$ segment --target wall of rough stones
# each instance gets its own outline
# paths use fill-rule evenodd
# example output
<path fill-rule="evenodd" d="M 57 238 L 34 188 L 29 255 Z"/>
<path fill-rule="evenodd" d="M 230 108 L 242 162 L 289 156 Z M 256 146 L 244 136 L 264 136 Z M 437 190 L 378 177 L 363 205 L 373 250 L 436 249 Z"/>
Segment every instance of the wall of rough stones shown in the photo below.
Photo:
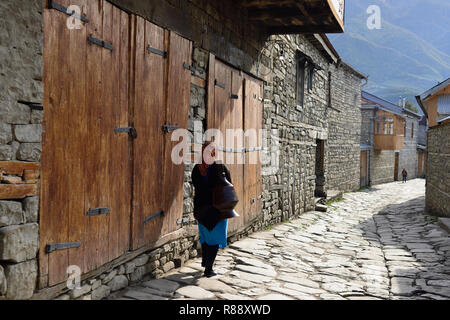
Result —
<path fill-rule="evenodd" d="M 395 151 L 391 150 L 371 150 L 370 155 L 370 173 L 371 185 L 375 185 L 380 184 L 392 182 L 394 181 L 394 171 Z"/>
<path fill-rule="evenodd" d="M 426 209 L 428 213 L 433 215 L 450 217 L 450 138 L 450 123 L 445 123 L 429 129 L 428 134 L 428 153 L 427 172 L 426 195 Z"/>
<path fill-rule="evenodd" d="M 336 189 L 345 192 L 359 190 L 360 186 L 360 155 L 361 125 L 362 119 L 360 107 L 361 95 L 361 84 L 362 76 L 357 74 L 345 64 L 340 64 L 337 68 L 333 68 L 332 73 L 332 92 L 331 107 L 328 115 L 329 119 L 328 124 L 328 163 L 327 186 L 330 189 Z"/>
<path fill-rule="evenodd" d="M 37 195 L 39 171 L 38 163 L 40 159 L 43 111 L 18 102 L 18 101 L 42 104 L 43 94 L 42 76 L 43 70 L 42 52 L 43 48 L 42 15 L 42 0 L 0 1 L 0 198 L 0 299 L 25 299 L 31 296 L 35 288 L 37 273 L 37 265 L 36 256 L 38 249 L 39 237 L 38 214 L 39 200 Z"/>
<path fill-rule="evenodd" d="M 399 174 L 398 178 L 401 182 L 402 178 L 401 173 L 404 167 L 408 173 L 408 180 L 417 178 L 418 162 L 418 154 L 417 147 L 419 135 L 419 118 L 407 115 L 405 121 L 406 119 L 406 134 L 405 139 L 404 146 L 402 150 L 400 150 L 399 161 Z M 412 130 L 414 130 L 414 136 L 411 135 Z"/>
<path fill-rule="evenodd" d="M 359 183 L 359 137 L 357 125 L 349 127 L 349 123 L 361 123 L 355 111 L 359 105 L 360 84 L 349 70 L 333 67 L 323 53 L 304 36 L 296 35 L 265 37 L 263 31 L 246 22 L 245 11 L 239 12 L 226 3 L 194 0 L 190 1 L 163 1 L 111 0 L 116 4 L 149 20 L 177 32 L 194 41 L 193 60 L 195 74 L 191 90 L 191 106 L 189 116 L 189 130 L 193 131 L 195 121 L 204 121 L 206 116 L 206 84 L 209 53 L 214 53 L 220 59 L 265 81 L 264 128 L 278 133 L 280 146 L 279 168 L 272 172 L 269 167 L 263 167 L 263 209 L 259 220 L 239 233 L 230 235 L 230 243 L 266 226 L 296 217 L 314 208 L 316 140 L 325 140 L 325 179 L 330 182 L 324 187 L 345 190 L 354 189 Z M 8 47 L 0 46 L 1 79 L 0 160 L 17 160 L 39 164 L 40 150 L 42 112 L 17 103 L 18 100 L 42 104 L 42 0 L 18 1 L 7 0 L 1 3 L 2 44 L 8 42 Z M 187 165 L 185 173 L 183 235 L 137 256 L 108 267 L 98 274 L 83 280 L 80 288 L 73 290 L 60 286 L 36 292 L 33 298 L 90 299 L 101 299 L 126 286 L 147 277 L 157 277 L 163 273 L 182 265 L 185 260 L 196 256 L 200 247 L 193 217 L 193 188 L 191 182 L 192 165 Z M 35 289 L 37 272 L 38 224 L 38 196 L 12 200 L 1 200 L 0 208 L 0 299 L 29 299 Z M 306 90 L 304 106 L 298 106 L 295 96 L 296 76 L 296 55 L 298 51 L 307 54 L 322 69 L 315 72 L 312 91 Z M 334 104 L 328 106 L 329 71 L 332 75 L 331 82 Z M 344 159 L 339 156 L 337 146 L 340 142 L 349 150 Z M 339 172 L 335 161 L 351 164 L 345 173 Z M 23 173 L 14 180 L 23 184 L 29 179 Z M 328 134 L 331 123 L 333 127 L 332 137 Z"/>
<path fill-rule="evenodd" d="M 371 146 L 373 145 L 374 129 L 374 110 L 367 110 L 361 109 L 361 138 L 360 143 L 363 144 Z"/>

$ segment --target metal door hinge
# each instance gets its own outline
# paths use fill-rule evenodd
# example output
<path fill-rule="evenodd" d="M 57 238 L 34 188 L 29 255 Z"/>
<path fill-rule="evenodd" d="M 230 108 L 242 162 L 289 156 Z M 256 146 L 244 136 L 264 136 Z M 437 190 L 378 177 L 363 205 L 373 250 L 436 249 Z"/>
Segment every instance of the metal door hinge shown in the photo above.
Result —
<path fill-rule="evenodd" d="M 89 215 L 87 216 L 95 216 L 99 215 L 106 214 L 110 213 L 110 209 L 108 208 L 96 208 L 94 209 L 90 209 L 87 214 Z"/>
<path fill-rule="evenodd" d="M 184 68 L 191 71 L 191 73 L 195 73 L 195 68 L 192 66 L 185 63 L 183 65 Z"/>
<path fill-rule="evenodd" d="M 165 133 L 171 133 L 169 132 L 174 131 L 178 129 L 179 129 L 179 127 L 175 125 L 163 125 L 163 127 L 162 128 Z"/>
<path fill-rule="evenodd" d="M 69 243 L 65 243 L 51 244 L 47 244 L 45 248 L 45 252 L 48 254 L 55 251 L 60 250 L 75 248 L 77 248 L 81 246 L 83 244 L 80 242 L 73 242 Z"/>
<path fill-rule="evenodd" d="M 19 105 L 20 104 L 26 105 L 31 108 L 29 109 L 42 111 L 44 108 L 42 104 L 38 103 L 29 102 L 23 101 L 18 101 Z"/>
<path fill-rule="evenodd" d="M 262 151 L 262 147 L 253 147 L 251 148 L 246 148 L 246 152 Z"/>
<path fill-rule="evenodd" d="M 128 133 L 133 139 L 137 139 L 138 135 L 137 130 L 133 127 L 124 127 L 120 128 L 115 128 L 114 131 L 116 133 Z"/>
<path fill-rule="evenodd" d="M 220 83 L 216 78 L 215 82 L 215 86 L 217 86 L 223 89 L 226 89 L 226 85 L 222 83 Z"/>
<path fill-rule="evenodd" d="M 87 23 L 89 22 L 88 18 L 84 16 L 78 14 L 55 2 L 56 1 L 49 0 L 49 6 L 48 4 L 49 9 L 54 9 L 67 15 L 82 21 L 82 22 Z"/>
<path fill-rule="evenodd" d="M 156 54 L 162 56 L 165 60 L 168 56 L 168 53 L 165 51 L 160 50 L 152 47 L 150 46 L 148 46 L 147 49 L 148 52 L 151 53 Z"/>
<path fill-rule="evenodd" d="M 230 98 L 233 99 L 237 99 L 235 100 L 239 99 L 239 96 L 235 94 L 230 94 Z"/>
<path fill-rule="evenodd" d="M 113 45 L 102 40 L 100 40 L 96 38 L 89 36 L 88 39 L 89 42 L 91 43 L 107 49 L 111 51 L 115 50 L 114 49 Z"/>
<path fill-rule="evenodd" d="M 144 223 L 145 224 L 152 220 L 157 218 L 161 216 L 162 217 L 164 217 L 164 210 L 163 212 L 162 210 L 157 213 L 144 220 L 143 224 Z"/>

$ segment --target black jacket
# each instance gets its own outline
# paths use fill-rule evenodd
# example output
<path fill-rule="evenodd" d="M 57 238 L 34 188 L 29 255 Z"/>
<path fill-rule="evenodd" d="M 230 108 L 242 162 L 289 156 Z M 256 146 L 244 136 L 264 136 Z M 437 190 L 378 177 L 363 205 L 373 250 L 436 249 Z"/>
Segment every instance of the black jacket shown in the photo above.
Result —
<path fill-rule="evenodd" d="M 220 213 L 217 209 L 213 207 L 213 191 L 218 181 L 219 174 L 218 169 L 223 168 L 225 172 L 227 180 L 232 184 L 230 173 L 225 165 L 218 165 L 217 163 L 213 163 L 209 168 L 208 179 L 206 183 L 204 178 L 201 174 L 197 164 L 192 171 L 192 179 L 195 190 L 194 203 L 194 216 L 197 220 L 200 223 L 210 230 L 214 229 L 218 222 L 222 220 L 220 217 Z"/>

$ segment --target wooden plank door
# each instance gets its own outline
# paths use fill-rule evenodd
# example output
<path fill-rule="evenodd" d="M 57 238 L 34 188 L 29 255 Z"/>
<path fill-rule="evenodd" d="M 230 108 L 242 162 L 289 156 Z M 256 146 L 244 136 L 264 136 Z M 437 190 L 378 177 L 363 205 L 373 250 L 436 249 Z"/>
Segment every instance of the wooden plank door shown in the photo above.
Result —
<path fill-rule="evenodd" d="M 169 43 L 167 81 L 166 89 L 167 91 L 167 100 L 165 125 L 173 126 L 187 131 L 190 105 L 190 95 L 191 71 L 184 67 L 192 65 L 192 42 L 184 38 L 173 32 L 170 32 Z M 185 168 L 184 163 L 176 164 L 172 159 L 172 152 L 174 148 L 181 141 L 172 141 L 172 134 L 165 134 L 165 143 L 164 161 L 163 166 L 164 170 L 163 183 L 160 189 L 164 198 L 164 209 L 165 213 L 162 230 L 164 235 L 170 234 L 178 229 L 177 221 L 182 218 L 183 212 L 184 180 L 184 176 Z"/>
<path fill-rule="evenodd" d="M 93 215 L 88 218 L 86 249 L 86 271 L 92 270 L 118 257 L 129 249 L 130 219 L 130 188 L 129 137 L 127 133 L 116 133 L 114 129 L 127 127 L 129 122 L 128 115 L 129 111 L 128 100 L 128 73 L 129 15 L 105 1 L 88 1 L 88 15 L 89 19 L 88 30 L 89 36 L 111 44 L 112 50 L 92 43 L 88 45 L 87 56 L 88 83 L 86 92 L 88 111 L 87 119 L 88 127 L 88 142 L 86 148 L 86 174 L 89 178 L 89 182 L 86 187 L 86 210 L 94 210 L 98 208 L 106 208 L 110 211 L 106 214 Z"/>
<path fill-rule="evenodd" d="M 399 153 L 397 152 L 395 153 L 394 166 L 394 181 L 398 181 L 399 171 Z"/>
<path fill-rule="evenodd" d="M 165 40 L 165 30 L 139 17 L 133 16 L 132 20 L 134 77 L 132 98 L 134 109 L 133 125 L 137 131 L 138 137 L 133 142 L 133 177 L 132 232 L 132 248 L 137 249 L 150 242 L 155 241 L 161 236 L 163 219 L 161 216 L 147 220 L 163 210 L 163 196 L 161 190 L 163 180 L 164 136 L 162 126 L 165 120 L 165 98 L 166 60 L 164 55 L 149 51 L 149 47 L 158 50 L 162 53 L 167 51 Z"/>
<path fill-rule="evenodd" d="M 229 231 L 232 232 L 241 228 L 244 224 L 245 203 L 244 198 L 244 174 L 245 152 L 241 151 L 244 147 L 243 116 L 243 104 L 244 98 L 243 77 L 238 70 L 231 70 L 231 74 L 232 80 L 230 93 L 231 95 L 231 104 L 229 112 L 227 116 L 228 120 L 228 128 L 234 131 L 233 137 L 230 135 L 226 140 L 226 147 L 234 150 L 225 154 L 228 158 L 226 163 L 229 170 L 233 185 L 234 185 L 239 201 L 235 209 L 240 216 L 229 220 Z"/>
<path fill-rule="evenodd" d="M 246 209 L 245 222 L 246 226 L 261 213 L 262 203 L 262 188 L 261 165 L 260 157 L 262 142 L 261 138 L 263 98 L 263 88 L 262 83 L 248 76 L 245 79 L 245 93 L 244 116 L 244 129 L 246 133 L 245 140 L 245 148 L 250 149 L 246 153 L 246 157 L 244 174 L 245 186 L 245 194 L 244 196 Z"/>
<path fill-rule="evenodd" d="M 418 174 L 420 177 L 423 173 L 423 157 L 424 153 L 420 152 L 418 152 Z"/>
<path fill-rule="evenodd" d="M 360 186 L 363 187 L 367 186 L 368 184 L 368 166 L 367 168 L 368 160 L 368 151 L 361 151 L 360 174 Z"/>
<path fill-rule="evenodd" d="M 83 64 L 83 55 L 80 50 L 85 51 L 86 35 L 86 29 L 84 25 L 76 32 L 71 32 L 66 26 L 67 16 L 53 10 L 45 9 L 44 14 L 44 106 L 43 135 L 41 165 L 40 242 L 40 287 L 59 283 L 66 279 L 66 271 L 69 264 L 69 254 L 74 260 L 82 255 L 82 249 L 63 250 L 54 251 L 50 254 L 45 251 L 48 244 L 68 243 L 70 238 L 75 238 L 77 234 L 69 235 L 74 230 L 70 227 L 70 221 L 77 218 L 86 219 L 84 215 L 84 198 L 79 198 L 79 189 L 84 187 L 84 175 L 82 168 L 82 162 L 79 156 L 85 152 L 80 144 L 74 144 L 82 137 L 83 131 L 81 127 L 77 130 L 73 124 L 81 114 L 86 111 L 84 95 L 76 96 L 74 91 L 83 91 L 86 74 L 84 68 L 80 68 L 79 72 L 74 72 L 71 62 L 76 60 Z M 71 106 L 78 99 L 78 112 L 71 112 Z M 72 155 L 77 147 L 80 151 L 76 156 Z M 78 50 L 69 50 L 77 45 L 81 46 Z M 71 179 L 82 173 L 79 180 Z M 84 237 L 79 237 L 76 242 L 84 241 Z"/>
<path fill-rule="evenodd" d="M 44 34 L 45 38 L 44 57 L 44 103 L 45 111 L 43 145 L 41 193 L 41 215 L 40 286 L 54 285 L 67 280 L 67 266 L 77 265 L 84 274 L 117 257 L 129 249 L 129 184 L 130 174 L 129 170 L 128 135 L 114 134 L 114 128 L 128 125 L 128 15 L 104 1 L 75 0 L 70 2 L 61 0 L 62 6 L 79 5 L 82 9 L 82 14 L 88 17 L 90 23 L 82 24 L 80 29 L 67 29 L 67 15 L 53 9 L 44 9 Z M 46 245 L 68 244 L 79 246 L 47 252 Z M 112 45 L 113 51 L 88 41 L 88 37 L 93 37 Z M 98 212 L 101 207 L 102 214 L 91 214 Z"/>

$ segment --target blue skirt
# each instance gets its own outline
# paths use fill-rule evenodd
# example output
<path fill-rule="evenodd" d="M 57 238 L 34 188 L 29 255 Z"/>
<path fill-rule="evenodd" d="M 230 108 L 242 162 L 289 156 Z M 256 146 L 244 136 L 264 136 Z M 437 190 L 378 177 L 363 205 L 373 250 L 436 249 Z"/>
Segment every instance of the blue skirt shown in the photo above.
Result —
<path fill-rule="evenodd" d="M 205 243 L 211 246 L 219 245 L 219 248 L 227 248 L 227 234 L 228 220 L 224 219 L 219 222 L 214 228 L 214 229 L 210 231 L 206 227 L 199 223 L 198 224 L 200 236 L 200 242 L 201 244 Z"/>

